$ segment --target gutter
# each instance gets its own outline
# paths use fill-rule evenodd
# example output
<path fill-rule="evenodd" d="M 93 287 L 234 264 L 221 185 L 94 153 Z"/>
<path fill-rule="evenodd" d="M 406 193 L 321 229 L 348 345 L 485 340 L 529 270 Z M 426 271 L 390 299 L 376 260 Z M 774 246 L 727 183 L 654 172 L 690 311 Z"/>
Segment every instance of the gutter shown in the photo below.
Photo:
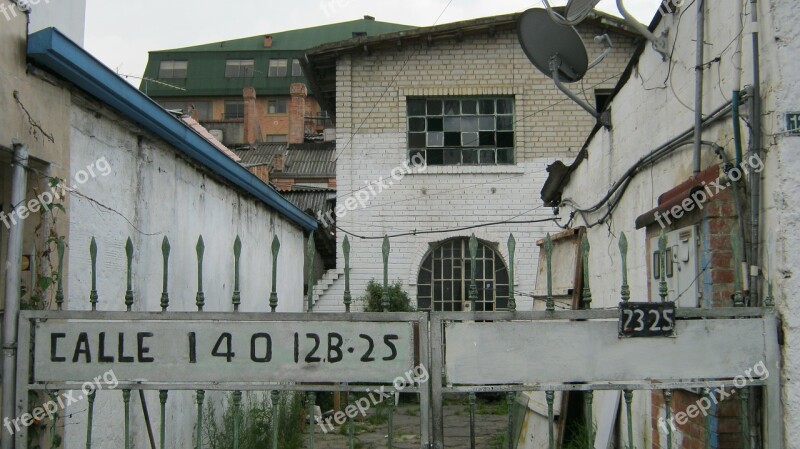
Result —
<path fill-rule="evenodd" d="M 186 156 L 197 162 L 233 185 L 240 188 L 276 211 L 307 232 L 312 232 L 317 229 L 316 221 L 282 197 L 279 193 L 256 176 L 221 152 L 197 132 L 176 118 L 151 99 L 139 91 L 65 36 L 55 28 L 48 28 L 28 36 L 27 58 L 49 69 L 87 93 L 115 109 L 120 113 L 166 141 Z"/>

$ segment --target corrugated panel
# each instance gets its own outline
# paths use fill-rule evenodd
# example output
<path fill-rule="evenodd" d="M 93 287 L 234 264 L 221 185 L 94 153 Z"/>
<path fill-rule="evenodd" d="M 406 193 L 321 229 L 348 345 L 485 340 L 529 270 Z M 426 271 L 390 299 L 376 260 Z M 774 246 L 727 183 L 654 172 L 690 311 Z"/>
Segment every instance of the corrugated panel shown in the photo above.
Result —
<path fill-rule="evenodd" d="M 319 212 L 325 214 L 328 210 L 332 209 L 331 204 L 328 200 L 335 198 L 336 194 L 334 190 L 310 190 L 308 191 L 297 191 L 281 192 L 281 195 L 300 209 L 314 216 Z"/>
<path fill-rule="evenodd" d="M 335 143 L 331 142 L 324 143 L 296 144 L 291 145 L 283 144 L 263 144 L 253 149 L 241 150 L 234 150 L 241 159 L 241 163 L 247 167 L 262 165 L 271 165 L 275 154 L 286 154 L 285 167 L 282 173 L 274 173 L 275 177 L 285 176 L 319 178 L 332 178 L 336 176 L 335 150 Z"/>

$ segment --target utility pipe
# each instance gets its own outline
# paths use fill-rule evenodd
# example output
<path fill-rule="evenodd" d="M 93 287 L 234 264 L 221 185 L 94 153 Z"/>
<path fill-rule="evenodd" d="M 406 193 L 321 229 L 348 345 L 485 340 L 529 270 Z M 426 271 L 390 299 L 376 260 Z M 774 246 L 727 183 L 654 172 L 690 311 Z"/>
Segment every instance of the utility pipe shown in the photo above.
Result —
<path fill-rule="evenodd" d="M 761 113 L 762 115 L 760 80 L 760 57 L 758 23 L 758 0 L 750 0 L 751 8 L 752 30 L 753 83 L 752 108 L 752 123 L 750 147 L 750 153 L 762 160 L 762 152 Z M 761 177 L 754 167 L 750 166 L 751 187 L 750 206 L 751 218 L 750 253 L 751 257 L 750 282 L 750 306 L 760 306 L 758 278 L 759 256 L 761 189 Z"/>
<path fill-rule="evenodd" d="M 17 223 L 10 228 L 9 232 L 6 265 L 5 306 L 2 347 L 3 358 L 2 367 L 2 417 L 12 419 L 16 416 L 15 403 L 18 317 L 20 308 L 20 290 L 23 238 L 23 227 L 21 223 Z M 14 144 L 14 150 L 10 204 L 14 207 L 24 202 L 27 186 L 28 148 L 24 145 Z M 4 429 L 1 432 L 0 446 L 4 449 L 14 449 L 14 435 Z"/>
<path fill-rule="evenodd" d="M 700 174 L 702 162 L 701 157 L 702 135 L 703 110 L 704 52 L 705 26 L 705 0 L 697 0 L 697 33 L 696 51 L 695 110 L 694 139 L 694 176 L 696 177 Z"/>

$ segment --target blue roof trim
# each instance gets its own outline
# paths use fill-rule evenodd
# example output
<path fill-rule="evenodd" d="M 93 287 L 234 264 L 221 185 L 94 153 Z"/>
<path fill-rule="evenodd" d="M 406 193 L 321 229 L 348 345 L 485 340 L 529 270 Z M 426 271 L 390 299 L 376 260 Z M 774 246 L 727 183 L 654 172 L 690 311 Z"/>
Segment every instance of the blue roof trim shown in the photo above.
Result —
<path fill-rule="evenodd" d="M 107 104 L 138 124 L 162 138 L 189 157 L 260 200 L 308 232 L 316 230 L 317 222 L 281 196 L 277 191 L 217 149 L 209 142 L 104 65 L 56 29 L 48 28 L 29 35 L 27 53 L 29 59 L 53 71 L 78 87 Z"/>

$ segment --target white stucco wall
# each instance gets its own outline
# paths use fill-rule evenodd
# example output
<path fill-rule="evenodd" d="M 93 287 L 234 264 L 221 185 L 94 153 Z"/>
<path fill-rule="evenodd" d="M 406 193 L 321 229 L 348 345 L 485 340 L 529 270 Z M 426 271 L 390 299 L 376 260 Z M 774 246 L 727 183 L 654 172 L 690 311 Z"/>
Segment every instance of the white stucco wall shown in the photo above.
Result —
<path fill-rule="evenodd" d="M 337 220 L 337 226 L 352 233 L 379 239 L 365 240 L 351 237 L 351 288 L 354 298 L 363 295 L 369 279 L 382 280 L 382 236 L 417 230 L 450 229 L 500 221 L 546 219 L 553 216 L 551 208 L 544 208 L 539 193 L 547 176 L 546 167 L 556 157 L 569 157 L 584 141 L 595 119 L 564 97 L 550 80 L 536 70 L 521 50 L 515 32 L 499 30 L 495 36 L 480 35 L 467 37 L 461 42 L 438 42 L 432 46 L 405 45 L 402 50 L 377 51 L 369 55 L 346 55 L 339 58 L 337 70 L 337 203 L 343 205 L 349 195 L 382 177 L 388 179 L 393 169 L 408 160 L 407 127 L 407 97 L 513 97 L 515 101 L 515 138 L 516 166 L 429 166 L 426 171 L 406 176 L 370 199 L 364 208 L 359 207 Z M 537 240 L 559 229 L 551 223 L 511 224 L 445 233 L 391 238 L 389 281 L 400 280 L 414 302 L 419 267 L 431 246 L 452 237 L 468 237 L 474 232 L 478 238 L 490 242 L 508 264 L 507 239 L 512 232 L 516 239 L 516 290 L 530 295 L 534 290 L 538 253 Z M 594 97 L 594 88 L 611 88 L 621 73 L 632 51 L 632 37 L 612 34 L 616 47 L 606 60 L 585 78 L 586 95 Z M 345 280 L 341 277 L 324 292 L 316 310 L 340 310 Z M 584 25 L 582 31 L 592 59 L 603 50 L 592 38 L 602 31 L 594 25 Z M 517 310 L 532 310 L 532 297 L 517 294 Z M 339 248 L 346 233 L 337 231 Z M 340 251 L 337 267 L 344 266 Z"/>
<path fill-rule="evenodd" d="M 763 123 L 766 167 L 762 173 L 764 198 L 761 256 L 763 276 L 775 281 L 775 296 L 786 334 L 782 378 L 786 447 L 795 447 L 800 435 L 800 389 L 795 379 L 800 369 L 800 307 L 791 296 L 799 288 L 794 271 L 800 260 L 800 243 L 796 231 L 799 214 L 797 203 L 800 193 L 798 137 L 785 135 L 784 112 L 800 110 L 800 101 L 796 93 L 800 87 L 798 72 L 800 48 L 800 3 L 789 0 L 759 1 L 762 67 Z M 614 127 L 612 131 L 601 131 L 588 148 L 588 157 L 573 175 L 563 197 L 583 207 L 594 205 L 624 172 L 640 158 L 663 143 L 693 126 L 695 38 L 696 27 L 694 7 L 684 15 L 678 28 L 676 16 L 667 16 L 655 34 L 669 28 L 669 43 L 676 42 L 670 79 L 664 84 L 670 66 L 648 47 L 627 84 L 615 99 L 612 108 Z M 657 196 L 692 176 L 692 150 L 690 144 L 640 174 L 634 180 L 608 223 L 589 230 L 589 236 L 593 249 L 590 259 L 593 300 L 597 307 L 613 307 L 618 301 L 621 276 L 617 246 L 620 233 L 625 231 L 629 242 L 629 278 L 633 299 L 647 296 L 647 258 L 645 230 L 634 230 L 635 217 L 657 206 Z M 745 20 L 747 28 L 743 36 L 742 86 L 752 84 L 753 73 L 749 15 L 742 19 L 736 16 L 736 0 L 708 3 L 705 61 L 712 61 L 706 68 L 704 106 L 706 113 L 720 106 L 730 97 L 739 63 L 735 55 L 738 20 Z M 649 394 L 638 393 L 635 397 L 635 446 L 651 447 Z M 729 117 L 704 132 L 703 139 L 721 144 L 733 159 L 732 128 Z M 703 147 L 703 168 L 718 162 L 710 149 Z M 747 127 L 743 125 L 745 152 L 748 139 Z M 587 215 L 587 220 L 594 222 L 601 214 Z M 744 2 L 747 13 L 750 2 Z"/>
<path fill-rule="evenodd" d="M 268 301 L 271 284 L 271 241 L 276 234 L 282 242 L 278 263 L 279 311 L 295 312 L 303 310 L 303 257 L 304 239 L 302 230 L 263 204 L 244 194 L 177 154 L 174 148 L 144 132 L 117 116 L 78 95 L 73 101 L 70 144 L 73 174 L 105 157 L 112 174 L 91 179 L 78 188 L 80 195 L 72 195 L 68 263 L 70 267 L 68 309 L 81 310 L 89 309 L 90 273 L 89 243 L 93 235 L 98 243 L 98 286 L 101 310 L 124 310 L 126 261 L 124 242 L 130 235 L 135 247 L 133 275 L 136 311 L 160 311 L 162 267 L 161 241 L 167 235 L 171 243 L 169 270 L 170 311 L 194 311 L 197 286 L 196 243 L 199 235 L 203 235 L 205 243 L 204 275 L 205 311 L 233 311 L 231 300 L 234 274 L 232 245 L 237 234 L 243 242 L 241 261 L 241 311 L 269 311 Z M 96 405 L 93 442 L 98 447 L 123 447 L 122 433 L 123 411 L 120 391 L 99 394 Z M 168 447 L 190 447 L 196 422 L 194 392 L 171 392 L 168 403 L 167 440 Z M 70 407 L 66 438 L 66 448 L 85 447 L 85 402 Z M 133 393 L 131 403 L 134 448 L 148 447 L 139 398 Z M 154 432 L 158 436 L 159 408 L 158 392 L 148 392 L 147 399 Z M 208 393 L 206 401 L 221 395 Z"/>

